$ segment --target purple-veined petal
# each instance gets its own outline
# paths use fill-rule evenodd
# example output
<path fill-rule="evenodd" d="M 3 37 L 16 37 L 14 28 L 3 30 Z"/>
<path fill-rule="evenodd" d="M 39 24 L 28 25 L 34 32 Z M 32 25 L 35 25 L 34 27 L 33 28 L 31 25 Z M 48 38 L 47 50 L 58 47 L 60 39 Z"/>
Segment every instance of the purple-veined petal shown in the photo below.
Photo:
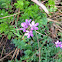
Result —
<path fill-rule="evenodd" d="M 33 37 L 33 34 L 32 33 L 34 32 L 26 30 L 25 37 L 26 35 L 28 39 L 30 36 Z"/>
<path fill-rule="evenodd" d="M 31 34 L 31 37 L 33 37 L 33 34 Z"/>
<path fill-rule="evenodd" d="M 38 30 L 38 27 L 35 27 L 35 30 Z"/>
<path fill-rule="evenodd" d="M 26 19 L 25 22 L 28 22 L 28 19 Z"/>
<path fill-rule="evenodd" d="M 34 30 L 32 27 L 31 30 Z"/>
<path fill-rule="evenodd" d="M 28 22 L 28 19 L 26 19 L 25 22 L 28 27 L 31 21 L 31 18 Z"/>
<path fill-rule="evenodd" d="M 23 32 L 26 32 L 26 29 L 23 29 Z"/>
<path fill-rule="evenodd" d="M 30 24 L 31 20 L 31 18 L 29 21 Z"/>
<path fill-rule="evenodd" d="M 34 24 L 36 23 L 34 22 L 33 20 L 31 24 L 30 23 L 31 30 L 38 30 L 38 27 L 35 27 L 39 25 L 39 23 Z"/>
<path fill-rule="evenodd" d="M 30 33 L 33 33 L 31 30 Z"/>
<path fill-rule="evenodd" d="M 23 32 L 26 32 L 26 29 L 25 28 L 21 28 L 18 30 L 23 30 Z"/>
<path fill-rule="evenodd" d="M 59 45 L 56 45 L 56 47 L 59 47 Z"/>
<path fill-rule="evenodd" d="M 18 29 L 21 30 L 23 30 L 23 28 Z"/>
<path fill-rule="evenodd" d="M 28 28 L 28 26 L 25 26 L 25 28 Z"/>
<path fill-rule="evenodd" d="M 61 43 L 60 48 L 62 48 L 62 44 Z"/>
<path fill-rule="evenodd" d="M 35 26 L 38 26 L 39 24 L 40 23 L 36 23 Z"/>
<path fill-rule="evenodd" d="M 62 45 L 62 43 L 61 41 L 60 43 L 58 39 L 55 43 L 56 45 L 56 47 L 58 47 L 62 48 L 61 43 Z"/>

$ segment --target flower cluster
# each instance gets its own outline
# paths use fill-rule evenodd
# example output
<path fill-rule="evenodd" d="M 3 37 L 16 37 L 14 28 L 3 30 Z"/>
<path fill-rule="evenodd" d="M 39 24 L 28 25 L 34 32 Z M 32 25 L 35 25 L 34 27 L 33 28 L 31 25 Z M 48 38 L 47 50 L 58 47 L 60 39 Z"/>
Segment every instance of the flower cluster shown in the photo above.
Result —
<path fill-rule="evenodd" d="M 59 42 L 58 40 L 55 42 L 56 46 L 57 47 L 58 47 L 62 48 L 62 42 Z"/>
<path fill-rule="evenodd" d="M 25 36 L 27 36 L 27 38 L 30 38 L 30 36 L 33 37 L 33 30 L 38 30 L 38 27 L 37 27 L 39 25 L 39 23 L 37 23 L 35 24 L 35 22 L 33 21 L 31 22 L 31 19 L 30 20 L 26 19 L 25 22 L 21 23 L 21 25 L 23 28 L 20 28 L 20 30 L 23 30 L 23 32 L 27 32 L 25 33 Z M 31 23 L 30 22 L 31 22 Z"/>

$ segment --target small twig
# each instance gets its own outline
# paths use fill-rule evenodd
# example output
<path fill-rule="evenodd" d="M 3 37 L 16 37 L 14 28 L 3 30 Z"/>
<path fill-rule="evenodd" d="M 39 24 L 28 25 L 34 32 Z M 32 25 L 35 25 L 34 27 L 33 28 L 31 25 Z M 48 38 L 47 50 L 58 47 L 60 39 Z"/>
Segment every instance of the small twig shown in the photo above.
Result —
<path fill-rule="evenodd" d="M 49 14 L 49 12 L 46 7 L 46 6 L 41 3 L 40 1 L 36 0 L 30 0 L 32 1 L 38 5 L 48 14 Z"/>
<path fill-rule="evenodd" d="M 14 19 L 12 23 L 10 24 L 13 25 L 14 24 L 16 15 L 14 15 Z"/>
<path fill-rule="evenodd" d="M 5 46 L 7 42 L 7 36 L 6 38 L 6 42 L 3 47 L 1 55 L 1 58 L 4 51 Z"/>
<path fill-rule="evenodd" d="M 45 36 L 45 35 L 40 33 L 40 32 L 37 31 L 35 32 L 41 35 Z"/>
<path fill-rule="evenodd" d="M 0 43 L 0 47 L 4 44 L 2 42 L 5 36 L 3 36 Z"/>
<path fill-rule="evenodd" d="M 19 18 L 19 13 L 17 16 L 17 21 L 16 19 L 17 23 Z M 17 11 L 20 12 L 20 9 Z"/>
<path fill-rule="evenodd" d="M 60 52 L 62 55 L 62 52 L 59 51 L 53 58 L 57 57 L 57 56 Z"/>
<path fill-rule="evenodd" d="M 8 56 L 14 52 L 14 50 L 12 51 L 7 55 L 0 59 L 0 61 L 4 61 L 2 60 L 4 59 Z"/>
<path fill-rule="evenodd" d="M 57 28 L 58 28 L 59 31 L 62 32 L 62 28 L 60 26 L 56 25 L 53 25 Z"/>
<path fill-rule="evenodd" d="M 54 20 L 47 18 L 48 22 L 51 21 L 62 25 L 59 21 L 58 23 L 57 20 Z"/>
<path fill-rule="evenodd" d="M 62 30 L 62 28 L 58 25 L 56 26 Z"/>
<path fill-rule="evenodd" d="M 2 42 L 4 37 L 6 36 L 3 36 L 0 43 L 0 46 Z"/>
<path fill-rule="evenodd" d="M 1 17 L 0 19 L 1 19 L 13 16 L 19 14 L 20 12 L 17 13 L 9 16 Z"/>
<path fill-rule="evenodd" d="M 43 47 L 46 41 L 42 44 L 42 45 L 32 56 L 25 60 L 25 61 L 29 59 L 35 55 L 39 50 L 40 49 Z"/>
<path fill-rule="evenodd" d="M 4 51 L 5 45 L 4 44 L 2 51 L 1 56 L 1 58 Z"/>
<path fill-rule="evenodd" d="M 16 49 L 13 55 L 11 61 L 13 59 L 16 54 L 18 49 L 16 47 Z"/>
<path fill-rule="evenodd" d="M 62 15 L 62 11 L 58 9 L 58 10 Z M 62 6 L 55 6 L 58 7 L 62 7 Z"/>
<path fill-rule="evenodd" d="M 37 39 L 38 45 L 38 49 L 39 47 L 39 42 L 37 34 L 37 32 L 35 30 Z M 41 54 L 40 53 L 40 48 L 39 51 L 39 62 L 41 61 L 40 58 Z"/>
<path fill-rule="evenodd" d="M 4 35 L 6 34 L 1 34 L 0 32 L 0 35 Z"/>
<path fill-rule="evenodd" d="M 18 55 L 20 50 L 18 49 L 17 53 L 16 54 L 15 61 Z"/>

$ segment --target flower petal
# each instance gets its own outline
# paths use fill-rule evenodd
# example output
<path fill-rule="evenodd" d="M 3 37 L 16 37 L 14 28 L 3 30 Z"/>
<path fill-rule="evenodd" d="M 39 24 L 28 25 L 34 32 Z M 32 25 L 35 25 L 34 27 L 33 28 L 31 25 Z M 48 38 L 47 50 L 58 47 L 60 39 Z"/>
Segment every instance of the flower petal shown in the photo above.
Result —
<path fill-rule="evenodd" d="M 21 30 L 23 30 L 23 28 L 18 29 Z"/>
<path fill-rule="evenodd" d="M 30 33 L 28 32 L 30 31 L 26 30 L 27 33 Z"/>
<path fill-rule="evenodd" d="M 29 32 L 32 33 L 32 31 Z"/>
<path fill-rule="evenodd" d="M 24 27 L 25 27 L 25 22 L 21 23 L 21 26 Z"/>
<path fill-rule="evenodd" d="M 31 37 L 33 37 L 33 34 L 31 34 Z"/>
<path fill-rule="evenodd" d="M 31 23 L 30 25 L 29 23 L 30 27 L 32 27 Z"/>
<path fill-rule="evenodd" d="M 29 35 L 27 34 L 29 33 L 25 33 L 25 36 Z"/>
<path fill-rule="evenodd" d="M 28 22 L 28 19 L 26 19 L 25 22 Z"/>
<path fill-rule="evenodd" d="M 31 18 L 29 21 L 30 24 L 31 20 Z"/>
<path fill-rule="evenodd" d="M 56 47 L 59 47 L 59 45 L 56 45 Z"/>
<path fill-rule="evenodd" d="M 60 48 L 62 48 L 62 44 L 61 43 Z"/>
<path fill-rule="evenodd" d="M 59 43 L 58 39 L 55 43 L 56 44 L 58 44 Z"/>
<path fill-rule="evenodd" d="M 26 37 L 29 38 L 30 38 L 30 34 Z"/>
<path fill-rule="evenodd" d="M 35 23 L 36 22 L 32 21 L 32 25 L 35 25 Z"/>
<path fill-rule="evenodd" d="M 38 27 L 35 27 L 35 30 L 38 30 Z"/>
<path fill-rule="evenodd" d="M 26 32 L 26 29 L 23 29 L 23 32 Z"/>
<path fill-rule="evenodd" d="M 34 30 L 32 27 L 31 30 Z"/>
<path fill-rule="evenodd" d="M 40 23 L 36 23 L 35 26 L 38 26 L 39 24 Z"/>

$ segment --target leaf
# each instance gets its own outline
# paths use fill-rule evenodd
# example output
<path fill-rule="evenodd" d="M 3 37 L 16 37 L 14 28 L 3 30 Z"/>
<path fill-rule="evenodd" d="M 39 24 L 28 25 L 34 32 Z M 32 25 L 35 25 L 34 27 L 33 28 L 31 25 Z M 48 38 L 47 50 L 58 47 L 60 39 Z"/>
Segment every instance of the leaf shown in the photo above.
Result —
<path fill-rule="evenodd" d="M 23 1 L 16 1 L 18 2 L 13 4 L 17 7 L 15 8 L 20 8 L 22 10 L 23 9 L 23 5 L 24 5 Z"/>
<path fill-rule="evenodd" d="M 8 36 L 7 36 L 9 40 L 11 39 L 11 35 L 9 33 Z"/>
<path fill-rule="evenodd" d="M 47 9 L 43 4 L 36 0 L 30 0 L 36 3 L 38 5 L 48 14 L 49 14 L 48 10 Z"/>
<path fill-rule="evenodd" d="M 31 50 L 27 50 L 23 52 L 27 55 L 30 55 L 32 51 Z"/>

